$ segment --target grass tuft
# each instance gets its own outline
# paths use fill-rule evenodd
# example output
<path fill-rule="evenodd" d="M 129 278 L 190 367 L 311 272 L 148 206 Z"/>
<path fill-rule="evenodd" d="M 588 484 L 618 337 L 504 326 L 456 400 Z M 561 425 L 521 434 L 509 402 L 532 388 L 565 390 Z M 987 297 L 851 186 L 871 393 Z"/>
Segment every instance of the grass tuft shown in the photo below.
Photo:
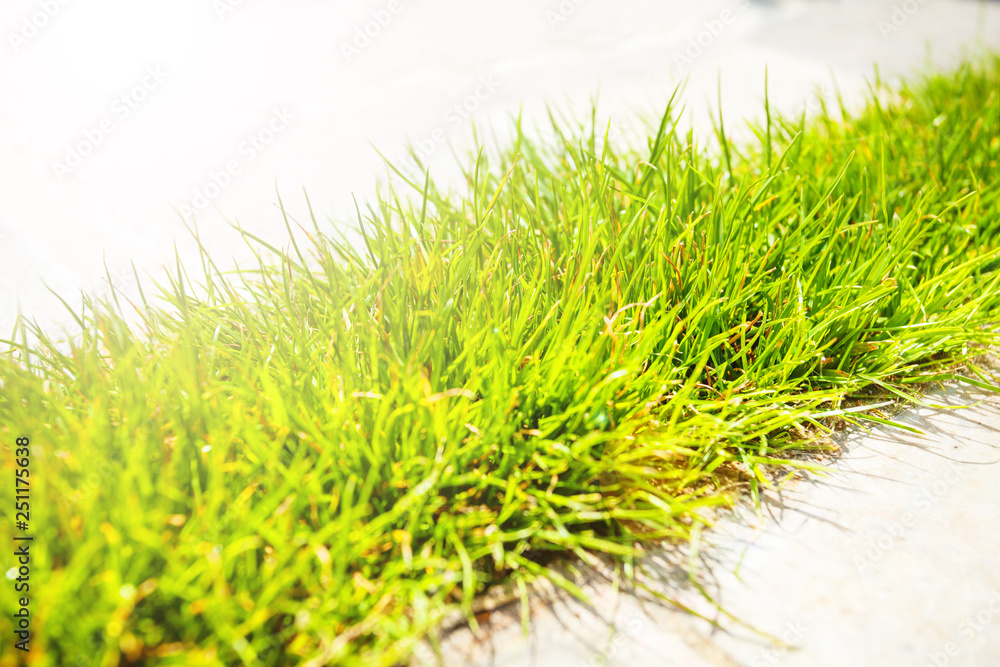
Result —
<path fill-rule="evenodd" d="M 84 298 L 80 335 L 64 345 L 23 319 L 0 357 L 4 480 L 13 478 L 15 437 L 31 437 L 33 665 L 394 665 L 456 608 L 472 616 L 475 597 L 500 582 L 519 590 L 540 575 L 575 591 L 550 565 L 557 557 L 600 553 L 631 560 L 652 540 L 686 540 L 739 492 L 756 496 L 787 465 L 809 465 L 801 455 L 824 448 L 823 434 L 837 423 L 894 423 L 882 409 L 928 382 L 957 380 L 996 389 L 987 373 L 956 371 L 998 340 L 1000 293 L 1000 57 L 877 93 L 860 113 L 788 119 L 771 110 L 755 144 L 733 145 L 719 124 L 720 151 L 699 148 L 693 135 L 679 133 L 677 107 L 669 108 L 641 151 L 617 147 L 601 128 L 555 125 L 552 140 L 533 140 L 519 131 L 508 149 L 491 162 L 482 152 L 467 166 L 463 193 L 443 193 L 430 178 L 382 196 L 358 216 L 363 243 L 351 244 L 313 218 L 308 245 L 280 250 L 244 232 L 259 261 L 253 270 L 222 271 L 202 246 L 203 280 L 195 284 L 181 266 L 139 303 Z M 11 637 L 15 595 L 10 581 L 0 588 L 0 635 Z M 0 521 L 0 543 L 13 545 L 14 525 Z M 13 506 L 12 485 L 5 482 L 2 503 Z M 129 327 L 124 308 L 141 319 Z"/>

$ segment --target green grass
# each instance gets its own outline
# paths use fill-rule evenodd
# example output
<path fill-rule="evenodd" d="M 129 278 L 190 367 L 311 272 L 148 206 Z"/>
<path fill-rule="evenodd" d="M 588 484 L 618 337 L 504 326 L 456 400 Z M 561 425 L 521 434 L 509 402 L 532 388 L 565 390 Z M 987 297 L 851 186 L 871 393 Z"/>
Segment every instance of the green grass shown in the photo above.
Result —
<path fill-rule="evenodd" d="M 816 119 L 770 117 L 750 145 L 732 145 L 721 127 L 710 150 L 676 129 L 682 111 L 673 104 L 640 152 L 609 144 L 601 129 L 554 123 L 554 138 L 536 142 L 520 132 L 501 156 L 473 159 L 461 195 L 442 193 L 429 179 L 380 198 L 361 216 L 365 241 L 353 246 L 313 219 L 309 245 L 279 250 L 246 234 L 260 261 L 256 270 L 222 271 L 203 248 L 200 280 L 191 280 L 181 265 L 157 291 L 146 281 L 141 303 L 84 300 L 81 335 L 62 348 L 37 326 L 22 322 L 0 357 L 3 507 L 13 507 L 14 438 L 31 437 L 33 665 L 395 665 L 451 611 L 471 610 L 476 595 L 499 583 L 521 592 L 538 575 L 574 590 L 550 565 L 561 557 L 605 553 L 627 563 L 654 539 L 684 540 L 738 493 L 758 494 L 788 462 L 801 465 L 835 422 L 892 423 L 884 411 L 841 411 L 916 394 L 924 383 L 956 378 L 989 388 L 993 384 L 969 360 L 998 341 L 1000 293 L 1000 58 L 993 57 L 880 94 L 857 115 L 824 112 Z M 0 585 L 0 635 L 8 648 L 16 596 L 11 581 Z M 6 550 L 17 533 L 5 508 L 0 540 Z M 123 311 L 136 312 L 141 324 L 126 326 Z"/>

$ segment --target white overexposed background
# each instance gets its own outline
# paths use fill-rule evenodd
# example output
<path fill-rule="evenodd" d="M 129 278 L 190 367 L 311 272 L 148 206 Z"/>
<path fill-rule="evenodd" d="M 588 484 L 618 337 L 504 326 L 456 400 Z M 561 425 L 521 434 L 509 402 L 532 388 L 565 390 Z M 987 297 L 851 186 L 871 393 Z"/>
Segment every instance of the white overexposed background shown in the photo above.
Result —
<path fill-rule="evenodd" d="M 384 169 L 374 147 L 399 160 L 407 138 L 424 149 L 433 171 L 447 172 L 451 148 L 472 149 L 470 123 L 502 130 L 520 110 L 531 123 L 544 119 L 546 103 L 583 116 L 596 95 L 602 117 L 624 134 L 635 130 L 637 114 L 658 114 L 676 85 L 685 78 L 690 120 L 704 128 L 720 82 L 729 126 L 737 129 L 737 117 L 760 115 L 767 66 L 772 104 L 789 112 L 808 104 L 818 86 L 840 86 L 850 98 L 863 93 L 876 61 L 887 76 L 916 69 L 928 58 L 947 65 L 981 41 L 1000 44 L 1000 8 L 996 3 L 923 0 L 904 3 L 850 1 L 504 0 L 355 0 L 346 2 L 237 0 L 6 0 L 0 6 L 0 337 L 7 337 L 18 311 L 46 326 L 70 319 L 44 285 L 70 299 L 82 289 L 107 294 L 106 263 L 115 287 L 130 298 L 137 295 L 130 265 L 157 278 L 174 260 L 174 244 L 185 261 L 196 251 L 182 219 L 194 213 L 203 238 L 220 266 L 248 256 L 229 221 L 278 244 L 288 236 L 276 206 L 276 186 L 294 219 L 307 220 L 304 187 L 319 218 L 350 219 L 355 195 L 368 199 Z"/>

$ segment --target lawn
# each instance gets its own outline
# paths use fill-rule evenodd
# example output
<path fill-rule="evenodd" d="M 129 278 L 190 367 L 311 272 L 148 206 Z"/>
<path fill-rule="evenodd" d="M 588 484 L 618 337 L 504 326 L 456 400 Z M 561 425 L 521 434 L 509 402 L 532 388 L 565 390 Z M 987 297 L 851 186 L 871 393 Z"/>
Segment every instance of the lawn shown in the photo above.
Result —
<path fill-rule="evenodd" d="M 430 177 L 401 185 L 358 212 L 359 242 L 350 241 L 330 222 L 275 219 L 291 232 L 302 222 L 309 241 L 278 249 L 244 231 L 259 266 L 231 271 L 203 247 L 196 273 L 179 264 L 160 285 L 146 278 L 137 304 L 117 296 L 70 309 L 83 331 L 67 344 L 23 319 L 0 355 L 0 430 L 3 444 L 0 545 L 13 552 L 16 536 L 30 535 L 30 655 L 13 649 L 16 567 L 0 585 L 1 665 L 310 665 L 397 665 L 457 609 L 470 614 L 483 591 L 501 585 L 522 596 L 539 576 L 576 591 L 552 564 L 603 553 L 627 565 L 661 541 L 678 542 L 710 523 L 715 509 L 771 485 L 831 446 L 826 433 L 845 424 L 891 424 L 895 405 L 946 379 L 999 390 L 974 359 L 1000 338 L 1000 59 L 994 55 L 892 87 L 879 83 L 862 112 L 826 107 L 816 118 L 765 116 L 750 143 L 733 144 L 720 118 L 714 138 L 678 131 L 682 111 L 678 94 L 640 151 L 615 143 L 601 126 L 555 122 L 544 139 L 520 131 L 504 150 L 470 158 L 462 192 L 441 191 Z M 15 468 L 30 469 L 30 523 L 25 532 L 13 522 Z"/>

